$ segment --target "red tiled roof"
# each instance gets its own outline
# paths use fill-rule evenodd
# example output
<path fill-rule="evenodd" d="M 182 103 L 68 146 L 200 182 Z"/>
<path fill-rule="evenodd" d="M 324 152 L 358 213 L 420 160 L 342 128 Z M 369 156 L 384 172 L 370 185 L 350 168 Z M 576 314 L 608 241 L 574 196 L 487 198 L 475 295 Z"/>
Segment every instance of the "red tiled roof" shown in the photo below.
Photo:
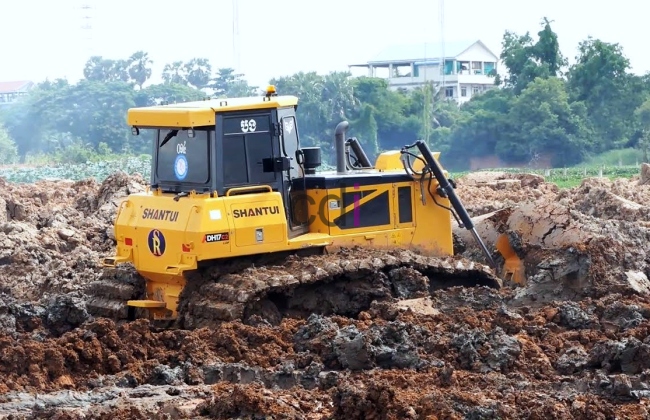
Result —
<path fill-rule="evenodd" d="M 0 80 L 0 93 L 11 93 L 20 91 L 27 87 L 32 83 L 29 81 L 21 81 L 1 82 Z"/>

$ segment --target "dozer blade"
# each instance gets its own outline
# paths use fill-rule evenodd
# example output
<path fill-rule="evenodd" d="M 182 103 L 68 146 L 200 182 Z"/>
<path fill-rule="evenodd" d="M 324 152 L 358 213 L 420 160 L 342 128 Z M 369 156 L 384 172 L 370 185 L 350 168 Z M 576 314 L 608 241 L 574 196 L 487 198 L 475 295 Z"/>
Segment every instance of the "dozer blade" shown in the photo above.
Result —
<path fill-rule="evenodd" d="M 504 263 L 501 272 L 501 277 L 503 280 L 512 282 L 518 285 L 524 285 L 526 281 L 525 270 L 524 264 L 521 258 L 517 254 L 515 250 L 511 244 L 510 235 L 506 234 L 501 234 L 496 241 L 496 247 L 498 251 L 504 259 Z"/>
<path fill-rule="evenodd" d="M 508 221 L 513 210 L 511 207 L 498 210 L 471 218 L 477 232 L 485 241 L 485 245 L 491 249 L 496 249 L 503 259 L 502 265 L 498 267 L 498 274 L 500 278 L 506 282 L 511 282 L 517 285 L 522 285 L 526 283 L 526 276 L 523 258 L 517 250 L 521 249 L 521 245 L 516 235 L 512 233 L 508 226 Z M 476 246 L 470 232 L 454 224 L 454 233 L 468 249 L 472 255 L 472 258 L 481 256 L 479 250 Z"/>

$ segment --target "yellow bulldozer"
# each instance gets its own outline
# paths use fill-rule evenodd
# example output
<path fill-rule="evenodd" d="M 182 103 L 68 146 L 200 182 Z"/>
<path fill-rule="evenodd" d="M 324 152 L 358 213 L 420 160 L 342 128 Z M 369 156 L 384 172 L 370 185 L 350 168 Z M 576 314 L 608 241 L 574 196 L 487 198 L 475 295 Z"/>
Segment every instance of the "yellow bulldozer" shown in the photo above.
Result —
<path fill-rule="evenodd" d="M 197 320 L 233 320 L 265 308 L 265 313 L 286 314 L 299 307 L 308 312 L 327 300 L 331 313 L 346 306 L 332 298 L 333 289 L 317 289 L 322 285 L 334 282 L 357 312 L 373 298 L 401 296 L 397 287 L 389 284 L 400 277 L 391 269 L 413 264 L 433 282 L 444 279 L 447 285 L 487 285 L 499 288 L 503 279 L 523 282 L 524 266 L 504 235 L 495 242 L 501 257 L 499 266 L 479 235 L 439 160 L 439 153 L 432 153 L 424 141 L 416 141 L 400 150 L 380 152 L 373 166 L 356 137 L 346 138 L 348 121 L 337 124 L 334 137 L 336 170 L 321 171 L 321 148 L 301 146 L 297 115 L 298 97 L 277 94 L 274 86 L 269 86 L 265 94 L 258 97 L 216 99 L 129 109 L 127 119 L 134 135 L 150 129 L 154 139 L 150 185 L 145 192 L 130 195 L 118 208 L 114 228 L 116 243 L 115 255 L 103 259 L 105 275 L 89 287 L 88 309 L 93 315 L 124 319 L 145 316 L 158 321 L 176 322 L 183 317 L 185 325 L 201 325 Z M 491 268 L 454 258 L 453 220 L 471 232 Z M 301 289 L 311 297 L 298 299 Z"/>

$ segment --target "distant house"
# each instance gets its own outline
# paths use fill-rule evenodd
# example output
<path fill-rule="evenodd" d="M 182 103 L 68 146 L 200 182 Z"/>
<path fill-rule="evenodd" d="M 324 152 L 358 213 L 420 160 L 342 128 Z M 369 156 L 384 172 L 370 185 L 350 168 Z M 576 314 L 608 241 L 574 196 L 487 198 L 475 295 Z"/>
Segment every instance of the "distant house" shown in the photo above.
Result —
<path fill-rule="evenodd" d="M 31 89 L 34 85 L 34 83 L 30 81 L 19 81 L 1 82 L 0 80 L 0 106 L 12 103 L 18 100 L 22 96 L 26 95 Z"/>
<path fill-rule="evenodd" d="M 498 56 L 493 52 L 481 41 L 477 40 L 473 42 L 458 42 L 439 44 L 426 43 L 409 45 L 395 45 L 387 48 L 365 64 L 357 64 L 349 65 L 350 71 L 354 68 L 366 68 L 368 76 L 388 79 L 390 89 L 411 89 L 432 82 L 436 86 L 444 91 L 447 98 L 456 100 L 459 104 L 468 101 L 471 97 L 494 87 L 494 76 L 497 71 Z"/>

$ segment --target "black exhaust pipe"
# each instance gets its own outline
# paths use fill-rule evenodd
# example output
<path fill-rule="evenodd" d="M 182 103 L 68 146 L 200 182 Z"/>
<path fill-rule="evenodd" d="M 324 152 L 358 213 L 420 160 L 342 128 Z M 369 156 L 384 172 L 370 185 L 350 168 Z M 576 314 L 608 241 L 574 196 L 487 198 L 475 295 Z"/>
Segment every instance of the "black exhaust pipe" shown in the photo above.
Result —
<path fill-rule="evenodd" d="M 336 126 L 335 133 L 336 164 L 338 173 L 341 174 L 347 173 L 347 168 L 345 154 L 345 135 L 350 124 L 346 121 L 342 121 Z"/>

